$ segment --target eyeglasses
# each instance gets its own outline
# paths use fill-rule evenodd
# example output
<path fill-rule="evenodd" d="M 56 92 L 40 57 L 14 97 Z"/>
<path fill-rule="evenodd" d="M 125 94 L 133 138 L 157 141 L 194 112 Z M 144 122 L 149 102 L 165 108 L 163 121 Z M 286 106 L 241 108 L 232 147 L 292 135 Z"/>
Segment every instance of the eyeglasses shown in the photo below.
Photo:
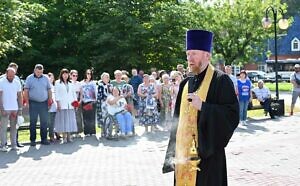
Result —
<path fill-rule="evenodd" d="M 78 75 L 72 75 L 72 77 L 78 77 Z"/>
<path fill-rule="evenodd" d="M 86 73 L 86 75 L 91 75 L 91 73 Z"/>

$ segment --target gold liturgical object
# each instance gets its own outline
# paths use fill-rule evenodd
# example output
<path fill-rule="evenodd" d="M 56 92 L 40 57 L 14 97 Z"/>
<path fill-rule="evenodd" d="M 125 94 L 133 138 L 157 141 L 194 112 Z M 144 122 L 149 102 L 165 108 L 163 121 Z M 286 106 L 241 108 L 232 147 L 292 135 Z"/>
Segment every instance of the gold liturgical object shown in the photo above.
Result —
<path fill-rule="evenodd" d="M 195 134 L 191 135 L 193 136 L 192 145 L 191 144 L 189 155 L 190 171 L 198 171 L 202 170 L 197 166 L 200 164 L 201 160 L 198 155 L 196 147 L 197 147 L 196 144 Z"/>

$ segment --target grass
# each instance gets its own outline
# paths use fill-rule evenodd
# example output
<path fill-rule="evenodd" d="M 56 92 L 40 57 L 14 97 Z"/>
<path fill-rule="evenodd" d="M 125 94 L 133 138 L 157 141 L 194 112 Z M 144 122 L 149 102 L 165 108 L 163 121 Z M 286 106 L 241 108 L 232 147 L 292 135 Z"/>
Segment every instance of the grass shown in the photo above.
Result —
<path fill-rule="evenodd" d="M 30 142 L 30 135 L 29 128 L 27 131 L 27 129 L 25 130 L 20 130 L 18 134 L 19 134 L 19 142 L 23 143 L 26 142 Z M 40 129 L 37 129 L 36 132 L 36 141 L 40 141 Z"/>
<path fill-rule="evenodd" d="M 292 89 L 292 84 L 287 82 L 282 82 L 278 83 L 278 90 L 281 91 L 291 91 Z M 276 84 L 274 83 L 264 83 L 266 87 L 267 87 L 271 90 L 269 91 L 275 91 L 276 89 Z M 254 86 L 257 87 L 257 83 L 254 83 Z"/>
<path fill-rule="evenodd" d="M 250 110 L 247 112 L 247 116 L 251 118 L 262 117 L 264 117 L 264 113 L 263 109 L 259 109 L 257 110 Z M 286 105 L 285 103 L 285 115 L 287 115 L 290 111 L 290 105 Z M 299 107 L 295 107 L 294 110 L 294 112 L 300 112 L 300 108 Z"/>
<path fill-rule="evenodd" d="M 19 130 L 19 142 L 23 143 L 30 142 L 30 133 L 29 129 L 25 129 L 27 130 Z M 36 141 L 40 141 L 41 140 L 40 135 L 40 130 L 38 127 L 36 130 Z M 96 126 L 96 133 L 98 134 L 102 131 L 100 131 L 101 129 L 100 128 Z"/>

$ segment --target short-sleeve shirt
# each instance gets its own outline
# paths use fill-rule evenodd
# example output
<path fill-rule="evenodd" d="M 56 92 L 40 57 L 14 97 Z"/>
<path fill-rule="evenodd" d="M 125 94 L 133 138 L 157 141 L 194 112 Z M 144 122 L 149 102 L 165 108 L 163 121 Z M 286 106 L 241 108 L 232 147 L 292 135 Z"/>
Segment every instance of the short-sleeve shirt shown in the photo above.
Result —
<path fill-rule="evenodd" d="M 125 110 L 125 107 L 127 103 L 125 99 L 126 98 L 122 98 L 118 100 L 115 104 L 111 105 L 108 102 L 107 105 L 107 109 L 109 114 L 113 115 L 119 112 L 121 112 Z M 109 95 L 107 99 L 107 101 L 112 100 L 115 98 L 113 95 Z"/>
<path fill-rule="evenodd" d="M 78 99 L 79 101 L 80 95 L 81 83 L 77 81 L 73 82 L 74 88 Z"/>
<path fill-rule="evenodd" d="M 123 80 L 120 81 L 122 82 L 117 82 L 116 80 L 112 80 L 111 83 L 112 86 L 115 87 L 116 87 L 120 90 L 122 90 L 123 85 L 127 83 Z"/>
<path fill-rule="evenodd" d="M 242 101 L 248 101 L 250 98 L 250 93 L 251 87 L 252 85 L 250 80 L 246 79 L 245 81 L 238 80 L 238 86 L 239 100 Z"/>
<path fill-rule="evenodd" d="M 83 100 L 81 100 L 85 103 L 96 101 L 96 98 L 97 94 L 96 96 L 97 88 L 96 83 L 93 81 L 88 82 L 82 81 L 81 80 L 81 84 Z"/>
<path fill-rule="evenodd" d="M 136 92 L 137 94 L 138 87 L 143 81 L 141 77 L 137 75 L 135 76 L 134 76 L 130 79 L 129 84 L 131 84 L 133 88 L 135 94 Z"/>
<path fill-rule="evenodd" d="M 237 89 L 237 85 L 238 87 L 237 83 L 237 79 L 234 75 L 230 74 L 229 76 L 231 80 L 233 83 L 235 89 Z"/>
<path fill-rule="evenodd" d="M 300 73 L 293 72 L 290 77 L 291 82 L 292 80 L 295 81 L 295 77 L 296 78 L 300 80 Z M 294 84 L 293 86 L 293 91 L 295 91 L 300 92 L 300 86 L 299 84 L 297 88 Z"/>
<path fill-rule="evenodd" d="M 1 78 L 0 81 L 0 90 L 2 93 L 3 104 L 4 110 L 8 110 L 6 111 L 13 110 L 18 110 L 17 92 L 21 92 L 21 85 L 19 81 L 15 78 L 14 78 L 12 82 L 10 82 L 6 79 L 8 78 Z"/>
<path fill-rule="evenodd" d="M 47 100 L 48 100 L 48 90 L 52 89 L 51 88 L 49 79 L 46 75 L 42 74 L 42 76 L 38 77 L 33 74 L 31 74 L 26 78 L 26 82 L 24 88 L 24 89 L 28 89 L 29 97 L 29 99 L 30 101 L 43 102 Z"/>
<path fill-rule="evenodd" d="M 258 100 L 263 101 L 267 99 L 271 94 L 269 89 L 266 87 L 261 88 L 257 87 L 256 86 L 253 90 L 253 91 L 255 94 Z"/>

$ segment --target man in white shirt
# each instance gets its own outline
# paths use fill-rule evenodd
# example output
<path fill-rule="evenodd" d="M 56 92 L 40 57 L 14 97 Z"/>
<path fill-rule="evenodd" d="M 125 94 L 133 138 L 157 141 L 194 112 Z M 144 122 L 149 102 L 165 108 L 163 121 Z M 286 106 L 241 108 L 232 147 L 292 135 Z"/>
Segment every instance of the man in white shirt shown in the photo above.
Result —
<path fill-rule="evenodd" d="M 17 146 L 16 135 L 17 132 L 16 127 L 17 117 L 18 115 L 22 115 L 22 94 L 21 85 L 17 79 L 15 79 L 15 74 L 16 72 L 14 68 L 9 67 L 6 71 L 6 77 L 1 79 L 0 82 L 0 105 L 1 119 L 0 132 L 1 140 L 0 151 L 6 152 L 7 150 L 6 146 L 7 140 L 7 131 L 8 121 L 10 121 L 10 133 L 11 147 L 13 150 L 17 150 Z"/>
<path fill-rule="evenodd" d="M 225 72 L 230 78 L 234 86 L 235 91 L 236 95 L 238 93 L 237 84 L 237 78 L 233 75 L 232 74 L 232 67 L 230 65 L 226 65 L 225 68 Z"/>
<path fill-rule="evenodd" d="M 255 87 L 253 90 L 257 99 L 264 108 L 265 114 L 267 115 L 268 111 L 271 118 L 274 119 L 274 114 L 271 108 L 271 95 L 270 90 L 266 87 L 264 86 L 264 82 L 261 80 L 259 80 L 258 83 L 258 87 Z"/>
<path fill-rule="evenodd" d="M 17 74 L 18 69 L 18 65 L 16 63 L 12 62 L 8 65 L 8 69 L 10 67 L 14 69 L 15 71 L 15 77 L 14 79 L 18 81 L 19 81 L 19 82 L 21 86 L 22 91 L 23 89 L 23 84 L 20 78 Z M 18 129 L 17 131 L 17 135 L 16 139 L 17 143 L 17 147 L 24 147 L 24 145 L 18 142 Z M 6 73 L 2 75 L 1 74 L 0 79 L 5 78 L 6 78 Z"/>

